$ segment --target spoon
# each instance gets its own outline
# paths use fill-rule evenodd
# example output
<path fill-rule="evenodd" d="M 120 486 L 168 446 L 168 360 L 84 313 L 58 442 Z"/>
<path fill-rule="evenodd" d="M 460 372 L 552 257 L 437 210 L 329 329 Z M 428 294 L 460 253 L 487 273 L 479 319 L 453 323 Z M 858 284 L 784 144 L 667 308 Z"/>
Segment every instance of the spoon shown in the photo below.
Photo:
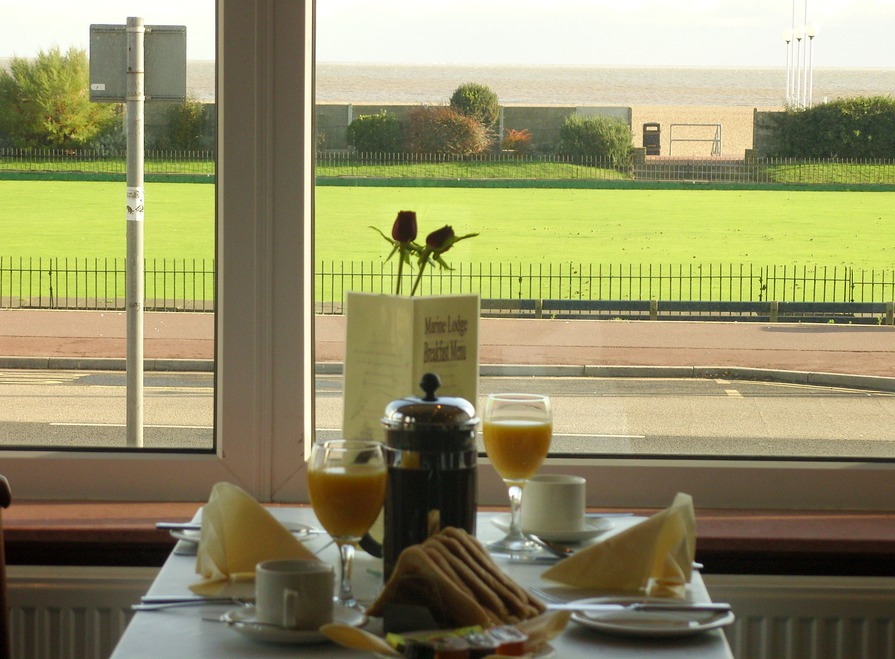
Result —
<path fill-rule="evenodd" d="M 529 533 L 525 536 L 558 558 L 567 558 L 575 553 L 574 549 L 565 545 L 560 544 L 556 542 L 544 539 L 534 534 Z"/>

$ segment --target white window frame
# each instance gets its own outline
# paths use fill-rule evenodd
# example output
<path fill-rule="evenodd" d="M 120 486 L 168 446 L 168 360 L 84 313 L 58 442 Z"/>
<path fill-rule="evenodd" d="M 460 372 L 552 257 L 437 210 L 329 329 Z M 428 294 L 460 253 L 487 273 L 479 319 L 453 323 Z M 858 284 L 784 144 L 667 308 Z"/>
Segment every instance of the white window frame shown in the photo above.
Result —
<path fill-rule="evenodd" d="M 263 501 L 308 501 L 304 475 L 304 452 L 313 435 L 313 176 L 314 0 L 218 0 L 218 182 L 216 190 L 218 225 L 218 306 L 216 320 L 216 454 L 210 455 L 171 453 L 60 452 L 0 451 L 0 472 L 9 478 L 17 499 L 134 500 L 205 500 L 214 482 L 225 480 L 237 483 Z M 890 510 L 895 502 L 895 465 L 883 463 L 625 459 L 614 460 L 550 459 L 544 469 L 584 474 L 588 479 L 588 504 L 598 506 L 665 506 L 678 490 L 691 493 L 699 507 Z M 506 488 L 485 463 L 479 470 L 481 504 L 506 504 Z"/>

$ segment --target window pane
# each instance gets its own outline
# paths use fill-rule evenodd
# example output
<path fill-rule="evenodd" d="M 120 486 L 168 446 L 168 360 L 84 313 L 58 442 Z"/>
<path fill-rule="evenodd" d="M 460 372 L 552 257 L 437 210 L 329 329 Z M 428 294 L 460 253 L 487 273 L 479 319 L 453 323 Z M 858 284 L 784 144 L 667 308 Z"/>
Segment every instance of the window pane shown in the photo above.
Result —
<path fill-rule="evenodd" d="M 318 19 L 317 115 L 316 284 L 318 314 L 342 314 L 346 290 L 391 292 L 398 260 L 369 224 L 388 234 L 398 209 L 417 210 L 421 234 L 450 223 L 458 235 L 480 231 L 477 239 L 459 244 L 446 256 L 454 271 L 431 271 L 422 284 L 424 293 L 478 292 L 483 300 L 483 335 L 500 337 L 492 351 L 482 344 L 483 364 L 526 364 L 519 377 L 483 377 L 480 393 L 502 390 L 538 391 L 555 397 L 554 457 L 614 459 L 890 462 L 895 457 L 893 363 L 889 345 L 895 277 L 887 246 L 895 237 L 886 217 L 893 202 L 891 162 L 854 163 L 807 179 L 781 175 L 791 165 L 806 177 L 805 158 L 769 163 L 779 176 L 767 178 L 768 163 L 755 161 L 771 148 L 765 130 L 788 106 L 806 109 L 835 99 L 887 95 L 895 79 L 868 48 L 859 17 L 842 14 L 835 44 L 803 31 L 810 17 L 769 6 L 760 16 L 723 3 L 709 9 L 651 3 L 626 6 L 557 2 L 532 14 L 508 12 L 504 2 L 481 9 L 472 24 L 465 7 L 415 6 L 400 13 L 402 21 L 382 21 L 384 7 L 345 2 L 321 7 Z M 470 155 L 454 143 L 425 141 L 417 134 L 436 125 L 423 122 L 421 107 L 443 107 L 465 83 L 479 83 L 498 96 L 500 108 L 489 147 Z M 569 136 L 571 116 L 620 120 L 635 150 L 620 160 L 584 152 Z M 340 376 L 318 375 L 318 431 L 339 433 Z M 837 177 L 867 166 L 884 186 L 832 189 Z M 778 35 L 792 22 L 803 26 L 798 55 Z M 678 368 L 676 375 L 641 369 L 635 366 Z M 707 65 L 704 52 L 714 42 L 717 56 Z M 808 60 L 823 43 L 823 60 Z"/>
<path fill-rule="evenodd" d="M 215 262 L 215 182 L 216 148 L 214 0 L 191 3 L 99 2 L 85 8 L 37 1 L 5 17 L 0 64 L 15 89 L 0 100 L 6 106 L 33 91 L 38 71 L 65 70 L 73 76 L 70 85 L 58 84 L 42 94 L 67 103 L 50 107 L 14 106 L 25 109 L 13 118 L 6 112 L 0 132 L 0 281 L 0 311 L 5 360 L 0 376 L 3 397 L 9 401 L 0 420 L 0 447 L 20 449 L 213 449 Z M 105 83 L 119 53 L 126 60 L 125 24 L 132 15 L 142 17 L 146 26 L 185 26 L 186 59 L 182 63 L 160 54 L 178 46 L 174 33 L 158 29 L 143 34 L 146 69 L 143 181 L 127 180 L 127 112 L 123 102 L 87 102 L 88 81 L 99 98 L 101 88 L 124 90 L 125 69 Z M 183 102 L 155 99 L 182 75 L 185 69 L 187 98 Z M 140 313 L 128 311 L 126 280 L 143 281 Z M 126 189 L 142 183 L 143 209 L 128 210 Z M 139 377 L 140 356 L 144 357 L 143 378 Z"/>

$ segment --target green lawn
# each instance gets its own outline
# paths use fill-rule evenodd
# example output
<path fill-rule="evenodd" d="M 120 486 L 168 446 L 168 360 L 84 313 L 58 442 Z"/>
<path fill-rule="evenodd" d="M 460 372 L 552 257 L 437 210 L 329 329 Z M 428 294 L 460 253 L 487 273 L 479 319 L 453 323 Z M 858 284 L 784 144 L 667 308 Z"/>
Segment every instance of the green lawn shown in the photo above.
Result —
<path fill-rule="evenodd" d="M 460 243 L 448 256 L 450 263 L 559 263 L 650 264 L 737 263 L 840 266 L 891 270 L 895 265 L 895 193 L 873 192 L 616 190 L 318 187 L 317 196 L 316 261 L 380 260 L 388 254 L 388 245 L 368 227 L 373 224 L 388 233 L 397 210 L 410 208 L 418 213 L 421 234 L 450 223 L 457 233 L 480 232 L 480 237 Z M 125 250 L 124 184 L 100 182 L 0 181 L 0 257 L 124 257 Z M 147 258 L 212 259 L 214 185 L 200 184 L 147 183 L 144 251 Z"/>

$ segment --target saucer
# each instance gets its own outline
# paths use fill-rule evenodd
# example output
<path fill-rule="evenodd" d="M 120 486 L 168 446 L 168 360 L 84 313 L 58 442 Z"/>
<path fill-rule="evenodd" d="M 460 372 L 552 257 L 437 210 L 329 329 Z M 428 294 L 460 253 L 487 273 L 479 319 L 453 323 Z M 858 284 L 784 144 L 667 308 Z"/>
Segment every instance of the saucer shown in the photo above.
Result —
<path fill-rule="evenodd" d="M 255 615 L 255 606 L 246 606 L 228 612 L 221 616 L 221 621 L 236 631 L 255 640 L 268 643 L 298 645 L 320 644 L 331 640 L 318 630 L 294 630 L 267 623 L 259 623 Z M 367 621 L 366 615 L 359 611 L 336 605 L 333 612 L 333 622 L 356 627 L 363 626 Z"/>
<path fill-rule="evenodd" d="M 585 521 L 582 530 L 552 531 L 539 531 L 532 529 L 523 529 L 523 532 L 532 534 L 549 541 L 571 543 L 582 542 L 593 538 L 612 529 L 614 525 L 612 521 L 606 518 L 589 518 Z M 492 516 L 492 524 L 504 532 L 509 532 L 510 517 L 508 513 Z"/>

